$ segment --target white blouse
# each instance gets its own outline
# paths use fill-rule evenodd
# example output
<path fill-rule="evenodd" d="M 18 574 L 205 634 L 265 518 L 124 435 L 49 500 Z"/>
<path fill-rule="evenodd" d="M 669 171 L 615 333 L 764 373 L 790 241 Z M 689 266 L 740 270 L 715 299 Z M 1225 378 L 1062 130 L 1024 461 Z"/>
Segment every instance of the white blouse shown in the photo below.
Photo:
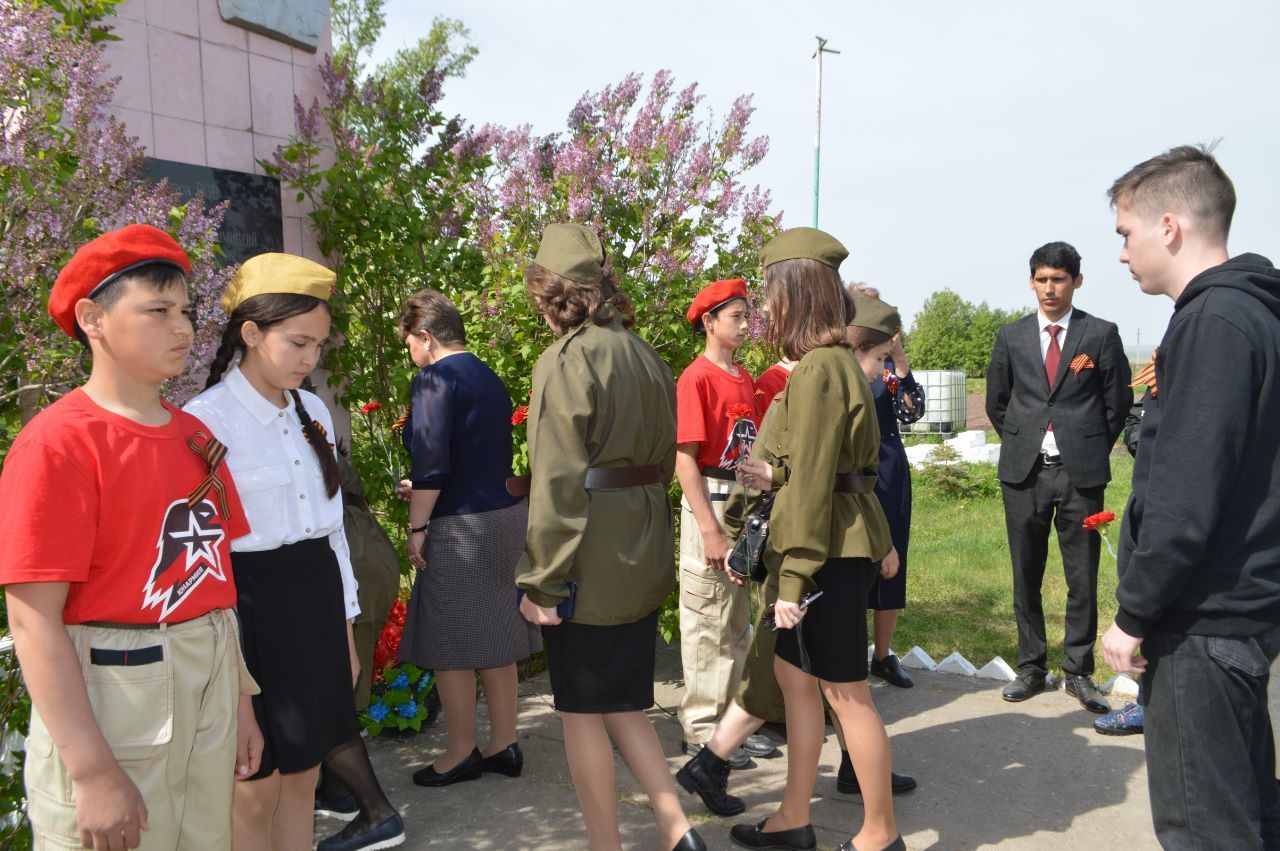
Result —
<path fill-rule="evenodd" d="M 183 409 L 201 419 L 228 448 L 226 460 L 252 531 L 230 543 L 232 552 L 260 552 L 327 535 L 340 569 L 347 619 L 358 616 L 357 587 L 343 525 L 342 493 L 327 497 L 319 461 L 304 434 L 293 403 L 281 410 L 261 395 L 235 366 L 220 382 L 189 401 Z M 311 392 L 299 391 L 309 416 L 333 436 L 332 418 L 321 400 Z"/>

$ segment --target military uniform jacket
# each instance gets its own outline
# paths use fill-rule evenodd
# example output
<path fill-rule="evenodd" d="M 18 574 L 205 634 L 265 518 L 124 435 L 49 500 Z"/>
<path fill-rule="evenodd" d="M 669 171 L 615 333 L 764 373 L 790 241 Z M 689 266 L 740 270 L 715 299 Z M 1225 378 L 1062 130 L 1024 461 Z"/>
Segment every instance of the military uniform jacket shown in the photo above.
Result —
<path fill-rule="evenodd" d="M 574 621 L 591 625 L 627 624 L 651 614 L 674 587 L 674 524 L 667 490 L 674 471 L 676 424 L 675 385 L 669 370 L 655 351 L 616 319 L 606 327 L 587 322 L 570 331 L 541 355 L 535 368 L 528 423 L 531 482 L 526 548 L 517 570 L 517 583 L 539 606 L 552 607 L 567 596 L 567 580 L 579 584 Z M 640 466 L 658 464 L 661 482 L 644 486 L 586 491 L 584 486 L 588 468 Z"/>
<path fill-rule="evenodd" d="M 780 398 L 770 408 L 756 445 L 768 453 L 759 455 L 775 466 L 775 485 L 780 467 L 786 480 L 777 491 L 766 550 L 766 564 L 779 563 L 779 599 L 797 603 L 804 592 L 816 586 L 812 578 L 830 557 L 863 557 L 879 562 L 892 548 L 888 525 L 875 493 L 832 493 L 836 475 L 876 470 L 879 455 L 880 433 L 870 385 L 850 350 L 840 347 L 824 347 L 808 353 L 800 360 Z"/>
<path fill-rule="evenodd" d="M 1041 351 L 1039 322 L 1034 312 L 999 329 L 987 373 L 986 412 L 1003 443 L 997 473 L 1003 483 L 1018 484 L 1026 480 L 1036 463 L 1050 419 L 1064 467 L 1074 487 L 1097 487 L 1111 481 L 1109 454 L 1120 433 L 1133 400 L 1130 368 L 1116 325 L 1075 309 L 1072 313 L 1054 384 L 1050 390 Z"/>

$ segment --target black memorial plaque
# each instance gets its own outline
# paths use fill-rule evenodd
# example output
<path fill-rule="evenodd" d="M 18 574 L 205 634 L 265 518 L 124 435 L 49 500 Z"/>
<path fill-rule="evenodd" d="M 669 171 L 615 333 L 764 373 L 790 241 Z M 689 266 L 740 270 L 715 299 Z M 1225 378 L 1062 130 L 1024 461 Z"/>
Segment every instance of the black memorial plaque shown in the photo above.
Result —
<path fill-rule="evenodd" d="M 259 253 L 283 251 L 283 230 L 280 183 L 277 178 L 172 161 L 148 158 L 146 168 L 147 177 L 157 182 L 165 178 L 178 190 L 183 203 L 201 193 L 209 206 L 229 201 L 223 223 L 219 231 L 219 241 L 223 251 L 220 261 L 224 265 L 238 264 Z"/>

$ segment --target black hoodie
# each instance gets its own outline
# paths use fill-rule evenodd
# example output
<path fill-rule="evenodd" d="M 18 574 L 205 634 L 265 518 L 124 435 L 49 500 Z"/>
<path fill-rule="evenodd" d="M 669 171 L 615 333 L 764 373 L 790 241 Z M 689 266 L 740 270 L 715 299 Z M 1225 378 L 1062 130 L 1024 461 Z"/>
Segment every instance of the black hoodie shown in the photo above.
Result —
<path fill-rule="evenodd" d="M 1133 637 L 1150 631 L 1210 635 L 1250 636 L 1280 623 L 1280 273 L 1264 256 L 1247 253 L 1195 276 L 1178 299 L 1156 359 L 1156 396 L 1147 403 L 1133 474 L 1133 490 L 1123 521 L 1120 546 L 1117 625 Z"/>

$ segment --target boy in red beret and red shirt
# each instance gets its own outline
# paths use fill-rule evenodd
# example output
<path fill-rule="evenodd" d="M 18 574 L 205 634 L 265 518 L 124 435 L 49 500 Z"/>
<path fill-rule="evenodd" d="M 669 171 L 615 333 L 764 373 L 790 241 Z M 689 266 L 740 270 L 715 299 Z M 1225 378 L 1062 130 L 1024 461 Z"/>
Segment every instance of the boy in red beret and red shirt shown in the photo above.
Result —
<path fill-rule="evenodd" d="M 729 578 L 724 570 L 729 549 L 723 526 L 724 503 L 734 483 L 739 462 L 747 458 L 756 435 L 755 387 L 749 373 L 734 362 L 734 353 L 746 339 L 749 303 L 745 281 L 734 279 L 715 282 L 699 291 L 686 315 L 695 333 L 706 336 L 705 352 L 682 373 L 677 384 L 677 440 L 676 473 L 683 491 L 680 534 L 680 627 L 685 689 L 679 709 L 685 753 L 693 754 L 705 744 L 739 685 L 750 641 L 749 592 Z M 751 754 L 764 755 L 773 752 L 772 740 L 756 735 L 728 761 L 737 768 L 746 765 Z"/>
<path fill-rule="evenodd" d="M 193 337 L 185 276 L 191 267 L 185 252 L 167 233 L 146 225 L 129 225 L 84 245 L 61 272 L 50 295 L 49 312 L 60 329 L 92 349 L 93 365 L 89 380 L 45 409 L 20 432 L 7 456 L 0 480 L 0 568 L 15 647 L 33 705 L 25 769 L 28 809 L 37 848 L 229 848 L 233 780 L 256 772 L 262 742 L 248 699 L 258 689 L 241 662 L 229 543 L 250 530 L 224 462 L 225 449 L 197 418 L 171 407 L 158 395 L 161 383 L 184 372 Z"/>

